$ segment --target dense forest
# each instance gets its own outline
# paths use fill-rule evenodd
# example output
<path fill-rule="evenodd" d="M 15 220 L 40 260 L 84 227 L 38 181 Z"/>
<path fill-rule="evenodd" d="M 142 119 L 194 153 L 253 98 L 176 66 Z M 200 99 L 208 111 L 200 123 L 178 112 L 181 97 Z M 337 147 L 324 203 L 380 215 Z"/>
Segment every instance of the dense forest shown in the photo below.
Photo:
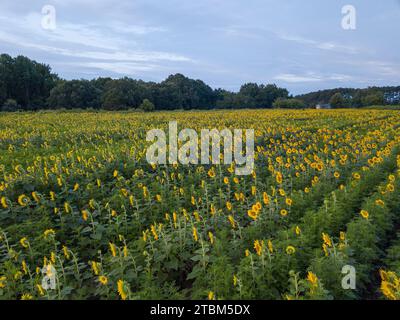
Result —
<path fill-rule="evenodd" d="M 50 66 L 33 61 L 26 57 L 20 56 L 14 58 L 3 53 L 0 57 L 0 106 L 2 111 L 53 109 L 88 109 L 86 108 L 113 110 L 140 109 L 147 111 L 157 110 L 231 108 L 297 108 L 314 107 L 319 103 L 329 103 L 334 107 L 358 107 L 388 103 L 385 94 L 393 92 L 400 92 L 400 87 L 357 89 L 335 89 L 321 91 L 295 97 L 290 96 L 288 90 L 279 87 L 274 84 L 264 84 L 249 83 L 242 85 L 239 92 L 233 92 L 222 89 L 213 89 L 202 81 L 190 79 L 181 74 L 172 75 L 160 83 L 142 81 L 125 77 L 120 79 L 104 78 L 99 78 L 91 80 L 64 80 L 52 72 Z"/>

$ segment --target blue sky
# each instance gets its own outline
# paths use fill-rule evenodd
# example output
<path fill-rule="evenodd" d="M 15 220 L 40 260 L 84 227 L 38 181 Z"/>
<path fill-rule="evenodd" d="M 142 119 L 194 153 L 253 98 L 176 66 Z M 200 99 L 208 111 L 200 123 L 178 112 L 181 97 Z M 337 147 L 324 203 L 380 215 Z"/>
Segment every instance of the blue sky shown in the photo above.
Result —
<path fill-rule="evenodd" d="M 2 0 L 0 4 L 0 51 L 15 55 L 22 54 L 38 61 L 50 64 L 54 71 L 64 78 L 93 78 L 99 76 L 121 77 L 126 76 L 146 80 L 161 81 L 171 74 L 179 72 L 196 79 L 201 79 L 213 87 L 220 87 L 230 90 L 237 90 L 244 82 L 274 83 L 287 88 L 294 94 L 335 87 L 366 87 L 372 85 L 400 85 L 400 0 L 377 1 L 373 0 L 246 0 L 44 0 Z M 355 6 L 357 19 L 356 30 L 344 30 L 341 25 L 343 5 Z M 46 5 L 52 5 L 56 10 L 56 30 L 42 29 L 42 8 Z"/>

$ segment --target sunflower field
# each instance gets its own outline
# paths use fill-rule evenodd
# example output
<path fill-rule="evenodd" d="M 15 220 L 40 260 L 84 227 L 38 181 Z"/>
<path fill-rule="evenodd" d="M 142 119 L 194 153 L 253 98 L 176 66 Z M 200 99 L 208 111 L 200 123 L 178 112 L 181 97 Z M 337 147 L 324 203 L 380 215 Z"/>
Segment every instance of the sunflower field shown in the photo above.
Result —
<path fill-rule="evenodd" d="M 332 299 L 400 299 L 400 112 L 393 110 L 347 110 L 266 110 L 161 112 L 153 113 L 123 112 L 74 112 L 4 113 L 0 117 L 0 299 L 128 299 L 264 299 L 279 300 Z M 234 165 L 149 165 L 146 160 L 146 131 L 156 128 L 168 128 L 168 121 L 177 121 L 180 128 L 207 129 L 255 129 L 255 168 L 250 176 L 235 176 Z M 343 268 L 352 266 L 356 273 L 355 288 L 343 287 Z M 43 277 L 54 277 L 55 288 L 43 288 Z"/>

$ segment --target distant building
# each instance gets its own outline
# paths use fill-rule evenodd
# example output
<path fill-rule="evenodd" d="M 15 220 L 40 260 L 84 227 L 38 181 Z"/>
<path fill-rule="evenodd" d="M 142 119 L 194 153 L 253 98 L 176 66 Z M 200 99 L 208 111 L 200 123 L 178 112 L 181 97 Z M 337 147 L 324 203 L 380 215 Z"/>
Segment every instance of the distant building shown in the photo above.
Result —
<path fill-rule="evenodd" d="M 354 97 L 350 94 L 344 94 L 342 95 L 345 100 L 352 100 L 353 98 Z"/>
<path fill-rule="evenodd" d="M 316 107 L 316 109 L 332 109 L 331 105 L 329 104 L 317 104 Z"/>
<path fill-rule="evenodd" d="M 400 92 L 386 92 L 388 93 L 384 93 L 384 98 L 387 103 L 392 104 L 396 104 L 400 103 Z"/>

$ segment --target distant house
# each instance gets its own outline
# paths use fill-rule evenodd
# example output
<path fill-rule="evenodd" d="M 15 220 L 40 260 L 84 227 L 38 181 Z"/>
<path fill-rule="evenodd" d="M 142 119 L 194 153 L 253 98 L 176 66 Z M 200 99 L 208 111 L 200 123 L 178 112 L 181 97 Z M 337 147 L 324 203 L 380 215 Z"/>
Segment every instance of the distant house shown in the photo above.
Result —
<path fill-rule="evenodd" d="M 332 109 L 331 105 L 329 104 L 317 104 L 315 108 L 318 109 Z"/>
<path fill-rule="evenodd" d="M 395 104 L 400 103 L 400 92 L 386 92 L 388 93 L 384 93 L 384 98 L 387 103 L 391 104 Z"/>
<path fill-rule="evenodd" d="M 353 98 L 354 97 L 350 94 L 344 94 L 342 95 L 345 100 L 352 100 Z"/>

